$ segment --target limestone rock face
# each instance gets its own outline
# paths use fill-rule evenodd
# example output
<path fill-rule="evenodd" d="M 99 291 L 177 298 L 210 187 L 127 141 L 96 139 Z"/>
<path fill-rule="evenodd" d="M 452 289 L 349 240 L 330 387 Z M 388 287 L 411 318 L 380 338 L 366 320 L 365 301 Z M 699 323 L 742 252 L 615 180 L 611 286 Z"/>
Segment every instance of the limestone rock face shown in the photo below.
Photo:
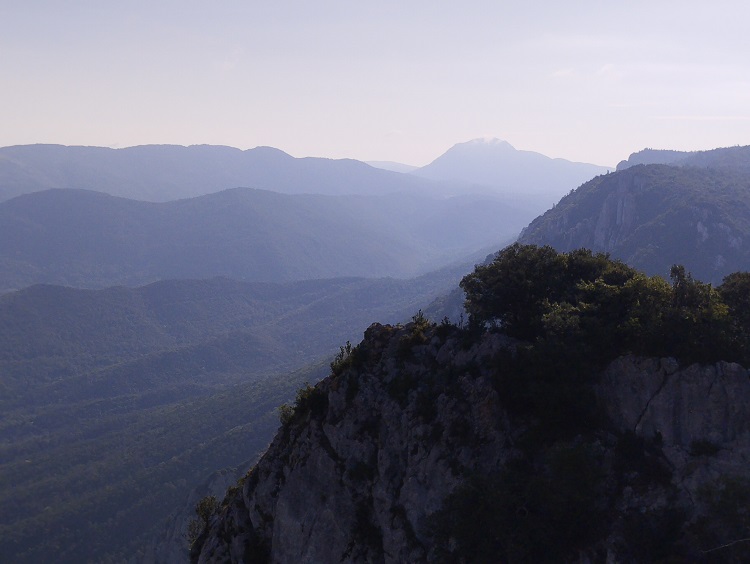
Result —
<path fill-rule="evenodd" d="M 725 171 L 651 164 L 630 167 L 608 175 L 597 177 L 563 198 L 552 208 L 529 224 L 518 239 L 523 244 L 549 245 L 561 252 L 583 247 L 598 252 L 605 252 L 648 274 L 668 275 L 671 264 L 681 264 L 698 279 L 719 285 L 726 274 L 745 269 L 748 262 L 748 186 L 750 176 Z"/>
<path fill-rule="evenodd" d="M 618 184 L 617 189 L 606 197 L 601 210 L 598 216 L 594 230 L 594 244 L 596 248 L 600 248 L 607 252 L 613 251 L 631 232 L 637 222 L 637 210 L 636 199 L 628 182 L 623 178 Z"/>
<path fill-rule="evenodd" d="M 230 488 L 220 510 L 195 544 L 191 555 L 194 562 L 428 562 L 437 560 L 431 518 L 471 475 L 496 476 L 522 450 L 529 422 L 506 411 L 496 383 L 498 352 L 513 350 L 517 343 L 498 333 L 489 333 L 472 341 L 463 341 L 461 332 L 452 327 L 384 326 L 371 325 L 357 352 L 314 388 L 308 391 L 260 461 L 236 487 Z M 580 548 L 577 561 L 637 562 L 644 557 L 632 539 L 634 525 L 658 529 L 678 514 L 683 532 L 702 527 L 713 508 L 702 493 L 731 477 L 750 479 L 750 383 L 747 370 L 733 363 L 680 367 L 675 360 L 625 356 L 611 363 L 597 380 L 596 399 L 608 421 L 587 440 L 594 446 L 601 472 L 607 476 L 601 489 L 606 518 L 597 541 Z M 616 470 L 629 463 L 621 445 L 628 435 L 649 445 L 648 465 Z M 643 477 L 642 467 L 653 467 L 660 478 L 650 481 Z"/>
<path fill-rule="evenodd" d="M 199 562 L 252 561 L 254 557 L 275 562 L 334 562 L 345 561 L 410 562 L 427 560 L 431 546 L 425 529 L 425 518 L 439 509 L 460 481 L 458 476 L 467 468 L 485 472 L 502 465 L 513 449 L 508 445 L 512 436 L 507 417 L 488 378 L 471 370 L 509 341 L 497 334 L 462 352 L 455 338 L 442 339 L 435 335 L 415 336 L 414 326 L 399 328 L 375 325 L 366 332 L 367 354 L 362 366 L 348 368 L 343 374 L 324 380 L 315 388 L 326 406 L 325 413 L 297 413 L 291 423 L 284 425 L 262 459 L 246 478 L 241 488 L 230 495 L 229 505 L 213 523 L 194 555 Z"/>
<path fill-rule="evenodd" d="M 674 359 L 661 359 L 622 357 L 612 363 L 604 373 L 599 385 L 598 390 L 608 416 L 619 431 L 630 431 L 646 439 L 658 438 L 665 456 L 674 470 L 678 482 L 688 489 L 687 493 L 695 495 L 699 487 L 709 478 L 715 479 L 721 476 L 747 475 L 747 465 L 750 460 L 750 377 L 747 370 L 738 364 L 723 362 L 704 366 L 696 364 L 680 369 Z M 710 456 L 694 456 L 701 448 L 713 451 Z"/>
<path fill-rule="evenodd" d="M 520 237 L 524 243 L 547 244 L 566 250 L 584 247 L 603 252 L 617 252 L 639 225 L 642 216 L 639 195 L 642 189 L 642 179 L 636 174 L 621 175 L 598 181 L 606 186 L 596 196 L 596 201 L 587 206 L 587 213 L 582 213 L 578 207 L 567 205 L 572 198 L 563 199 L 558 206 L 532 222 Z"/>
<path fill-rule="evenodd" d="M 750 447 L 750 379 L 746 369 L 737 364 L 722 362 L 706 366 L 695 364 L 680 370 L 674 359 L 642 359 L 634 357 L 622 357 L 612 363 L 605 372 L 599 387 L 600 396 L 607 402 L 607 411 L 613 422 L 623 430 L 633 430 L 636 434 L 646 436 L 659 433 L 665 446 L 669 448 L 688 450 L 694 441 L 709 441 L 718 445 L 732 445 L 735 449 Z"/>

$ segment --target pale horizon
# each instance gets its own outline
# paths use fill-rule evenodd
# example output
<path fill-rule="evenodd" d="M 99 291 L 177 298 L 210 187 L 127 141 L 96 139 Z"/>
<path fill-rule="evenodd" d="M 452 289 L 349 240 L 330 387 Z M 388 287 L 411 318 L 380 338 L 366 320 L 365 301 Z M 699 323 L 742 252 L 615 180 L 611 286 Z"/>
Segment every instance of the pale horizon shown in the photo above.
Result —
<path fill-rule="evenodd" d="M 586 0 L 563 6 L 539 2 L 516 6 L 482 0 L 448 7 L 421 0 L 408 3 L 285 2 L 279 5 L 231 0 L 217 4 L 172 1 L 119 3 L 33 1 L 0 8 L 0 87 L 2 91 L 0 146 L 44 143 L 121 148 L 148 144 L 223 145 L 244 149 L 270 145 L 296 157 L 350 158 L 365 161 L 389 161 L 424 167 L 455 144 L 487 136 L 503 139 L 518 149 L 573 161 L 613 167 L 632 153 L 647 148 L 692 151 L 750 144 L 750 66 L 745 22 L 750 10 L 743 2 L 628 3 L 608 6 Z"/>

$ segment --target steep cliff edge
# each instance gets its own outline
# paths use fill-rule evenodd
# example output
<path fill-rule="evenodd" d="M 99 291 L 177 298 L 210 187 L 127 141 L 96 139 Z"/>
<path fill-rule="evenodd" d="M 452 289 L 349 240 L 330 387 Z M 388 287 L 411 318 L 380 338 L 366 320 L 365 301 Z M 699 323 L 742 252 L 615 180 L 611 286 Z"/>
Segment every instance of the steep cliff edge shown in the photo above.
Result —
<path fill-rule="evenodd" d="M 747 370 L 732 363 L 680 366 L 676 360 L 621 356 L 591 378 L 595 414 L 582 424 L 560 430 L 545 428 L 538 414 L 523 413 L 504 393 L 517 341 L 494 331 L 477 335 L 447 324 L 436 325 L 417 319 L 407 326 L 370 326 L 361 345 L 336 360 L 331 375 L 313 388 L 303 390 L 264 457 L 228 494 L 192 548 L 193 562 L 381 562 L 482 561 L 492 554 L 500 561 L 650 561 L 669 557 L 710 561 L 741 561 L 749 524 L 745 500 L 750 499 L 750 383 Z"/>
<path fill-rule="evenodd" d="M 317 562 L 386 560 L 407 562 L 427 559 L 430 551 L 430 535 L 425 528 L 427 516 L 439 510 L 447 494 L 453 491 L 468 468 L 487 471 L 502 464 L 512 453 L 509 424 L 487 375 L 475 370 L 478 359 L 490 359 L 497 348 L 505 345 L 508 339 L 497 334 L 460 353 L 459 336 L 449 327 L 429 329 L 413 324 L 402 328 L 374 325 L 365 333 L 365 339 L 351 356 L 351 365 L 321 382 L 280 431 L 259 464 L 248 474 L 240 488 L 228 494 L 222 511 L 193 551 L 196 561 L 300 561 Z"/>

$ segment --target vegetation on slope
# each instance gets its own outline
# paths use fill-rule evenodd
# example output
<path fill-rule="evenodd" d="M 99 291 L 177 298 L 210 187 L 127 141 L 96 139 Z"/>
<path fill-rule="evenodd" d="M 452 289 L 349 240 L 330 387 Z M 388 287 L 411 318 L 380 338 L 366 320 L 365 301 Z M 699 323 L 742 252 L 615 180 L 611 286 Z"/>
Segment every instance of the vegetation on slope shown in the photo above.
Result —
<path fill-rule="evenodd" d="M 158 202 L 194 197 L 240 186 L 250 186 L 284 193 L 347 194 L 371 194 L 436 189 L 434 183 L 407 175 L 376 169 L 361 162 L 349 159 L 295 158 L 280 150 L 269 147 L 259 147 L 243 151 L 232 147 L 204 145 L 185 146 L 167 145 L 148 145 L 116 149 L 107 148 L 36 144 L 0 148 L 0 201 L 26 193 L 54 188 L 74 188 L 95 190 L 122 197 Z"/>
<path fill-rule="evenodd" d="M 627 352 L 655 356 L 664 355 L 674 356 L 686 362 L 709 362 L 717 360 L 748 362 L 748 333 L 739 329 L 748 305 L 742 291 L 748 288 L 746 275 L 737 273 L 727 277 L 725 284 L 716 288 L 695 279 L 681 265 L 674 265 L 670 272 L 671 285 L 659 276 L 648 276 L 604 254 L 582 249 L 560 254 L 551 247 L 514 244 L 499 253 L 491 263 L 479 266 L 460 283 L 466 294 L 466 306 L 472 325 L 497 327 L 510 336 L 544 346 L 575 349 L 580 356 L 607 361 Z"/>
<path fill-rule="evenodd" d="M 750 172 L 750 146 L 735 146 L 733 147 L 721 148 L 705 151 L 688 152 L 682 151 L 645 149 L 630 155 L 628 159 L 618 164 L 617 170 L 623 170 L 629 167 L 641 164 L 667 164 L 675 166 L 685 166 L 692 167 L 733 169 L 739 171 Z"/>
<path fill-rule="evenodd" d="M 498 330 L 519 340 L 518 346 L 499 357 L 498 385 L 512 412 L 537 418 L 540 430 L 554 437 L 577 432 L 598 423 L 591 387 L 597 373 L 618 356 L 627 354 L 676 357 L 681 363 L 729 361 L 750 365 L 750 274 L 732 273 L 718 289 L 694 279 L 682 266 L 676 265 L 671 269 L 671 284 L 658 276 L 648 276 L 603 254 L 581 249 L 567 253 L 559 253 L 550 247 L 514 244 L 499 253 L 491 263 L 479 266 L 462 280 L 471 331 Z"/>
<path fill-rule="evenodd" d="M 750 478 L 740 463 L 739 474 L 702 488 L 691 506 L 678 503 L 676 494 L 687 490 L 663 451 L 660 434 L 624 431 L 607 418 L 596 386 L 604 368 L 624 354 L 663 356 L 673 372 L 694 362 L 732 361 L 749 362 L 748 274 L 732 274 L 719 289 L 696 280 L 680 266 L 673 267 L 670 282 L 643 274 L 609 257 L 584 250 L 561 254 L 549 247 L 513 245 L 463 279 L 469 322 L 466 327 L 430 323 L 420 313 L 406 327 L 371 326 L 360 345 L 341 348 L 330 377 L 317 386 L 300 388 L 295 404 L 282 410 L 284 425 L 265 458 L 220 505 L 194 546 L 193 559 L 226 561 L 234 553 L 261 560 L 281 554 L 294 558 L 284 534 L 296 537 L 290 546 L 319 553 L 335 542 L 353 559 L 378 560 L 385 552 L 444 562 L 563 562 L 605 558 L 609 549 L 625 561 L 742 561 L 741 531 L 748 521 L 740 503 L 750 495 Z M 313 539 L 318 522 L 315 503 L 356 512 L 349 527 L 328 528 L 319 540 Z M 692 469 L 701 458 L 716 456 L 718 447 L 709 440 L 697 440 L 679 454 Z M 425 505 L 443 494 L 443 507 L 425 516 Z M 237 544 L 232 535 L 239 534 L 248 544 Z M 274 517 L 275 504 L 285 509 Z M 248 513 L 259 517 L 249 525 Z"/>
<path fill-rule="evenodd" d="M 180 503 L 188 491 L 216 468 L 235 466 L 254 458 L 269 440 L 278 424 L 275 408 L 291 397 L 304 380 L 317 381 L 329 352 L 337 343 L 358 335 L 373 318 L 395 321 L 456 283 L 458 276 L 451 270 L 410 281 L 339 279 L 280 284 L 249 283 L 223 279 L 160 282 L 137 289 L 84 290 L 40 285 L 0 297 L 0 501 L 7 510 L 0 519 L 0 554 L 15 562 L 75 562 L 120 559 L 137 552 L 140 544 Z"/>
<path fill-rule="evenodd" d="M 262 378 L 202 397 L 182 397 L 179 402 L 161 399 L 145 407 L 139 394 L 69 406 L 46 416 L 55 418 L 58 429 L 40 436 L 32 436 L 0 446 L 2 489 L 1 498 L 6 511 L 0 524 L 0 552 L 14 562 L 120 562 L 132 558 L 138 560 L 144 542 L 183 501 L 187 492 L 216 468 L 232 467 L 251 461 L 261 453 L 278 424 L 276 406 L 287 399 L 302 382 L 322 377 L 321 368 L 314 366 L 306 370 L 285 374 L 284 378 Z"/>
<path fill-rule="evenodd" d="M 658 165 L 639 165 L 591 180 L 560 200 L 558 204 L 529 224 L 518 241 L 525 244 L 549 245 L 562 252 L 585 248 L 607 253 L 646 273 L 668 276 L 671 264 L 682 264 L 699 279 L 716 284 L 731 272 L 745 269 L 750 260 L 750 174 L 738 168 L 705 168 Z"/>
<path fill-rule="evenodd" d="M 92 288 L 120 285 L 141 285 L 164 279 L 207 278 L 221 276 L 250 281 L 277 282 L 351 276 L 407 278 L 438 269 L 515 237 L 524 224 L 513 206 L 497 198 L 465 196 L 453 198 L 407 194 L 380 196 L 327 196 L 307 194 L 289 195 L 240 187 L 192 199 L 157 204 L 113 197 L 102 193 L 79 190 L 52 190 L 25 195 L 0 204 L 0 292 L 46 283 Z"/>
<path fill-rule="evenodd" d="M 658 276 L 650 277 L 606 256 L 582 249 L 562 254 L 548 247 L 514 245 L 500 252 L 492 263 L 479 267 L 462 281 L 472 332 L 501 331 L 520 340 L 515 348 L 496 357 L 496 387 L 509 412 L 530 427 L 519 443 L 524 454 L 493 476 L 475 476 L 450 497 L 433 522 L 447 560 L 460 556 L 470 562 L 498 558 L 510 562 L 553 562 L 574 558 L 577 549 L 600 540 L 613 516 L 611 484 L 632 485 L 634 476 L 644 484 L 669 482 L 672 475 L 661 459 L 658 436 L 652 442 L 622 434 L 613 446 L 615 461 L 608 475 L 602 473 L 602 429 L 607 429 L 592 391 L 598 375 L 609 362 L 623 354 L 676 357 L 681 364 L 727 360 L 750 365 L 750 274 L 732 273 L 718 289 L 693 279 L 681 265 L 671 268 L 671 285 Z M 658 512 L 632 518 L 626 537 L 638 561 L 688 558 L 699 546 L 712 548 L 733 539 L 731 530 L 708 526 L 706 519 L 689 531 L 688 515 L 678 506 Z M 736 561 L 742 546 L 716 555 L 719 561 Z M 735 485 L 743 496 L 750 494 L 750 480 Z M 710 495 L 724 495 L 718 489 Z"/>

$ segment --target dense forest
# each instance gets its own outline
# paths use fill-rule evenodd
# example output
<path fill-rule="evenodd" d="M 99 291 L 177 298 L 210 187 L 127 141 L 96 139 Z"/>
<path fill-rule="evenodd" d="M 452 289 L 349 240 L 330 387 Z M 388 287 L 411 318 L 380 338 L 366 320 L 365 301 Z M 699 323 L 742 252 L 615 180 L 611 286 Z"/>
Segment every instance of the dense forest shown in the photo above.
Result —
<path fill-rule="evenodd" d="M 412 280 L 335 279 L 278 284 L 244 282 L 226 279 L 162 281 L 144 287 L 91 290 L 39 285 L 0 296 L 0 410 L 0 502 L 11 509 L 0 517 L 0 552 L 15 562 L 117 560 L 139 554 L 146 539 L 160 533 L 163 520 L 179 508 L 190 491 L 216 469 L 251 463 L 263 450 L 279 423 L 275 409 L 306 381 L 316 382 L 323 376 L 330 354 L 342 340 L 358 338 L 373 318 L 397 322 L 455 285 L 466 267 L 459 267 Z"/>
<path fill-rule="evenodd" d="M 222 276 L 248 281 L 280 282 L 351 276 L 409 278 L 469 260 L 476 252 L 486 253 L 515 238 L 529 216 L 516 206 L 495 196 L 463 195 L 449 198 L 411 193 L 364 196 L 348 195 L 286 194 L 247 188 L 237 188 L 184 200 L 159 203 L 131 200 L 91 191 L 64 189 L 35 192 L 0 203 L 0 293 L 41 283 L 97 288 L 119 285 L 138 286 L 160 280 L 208 278 Z"/>

